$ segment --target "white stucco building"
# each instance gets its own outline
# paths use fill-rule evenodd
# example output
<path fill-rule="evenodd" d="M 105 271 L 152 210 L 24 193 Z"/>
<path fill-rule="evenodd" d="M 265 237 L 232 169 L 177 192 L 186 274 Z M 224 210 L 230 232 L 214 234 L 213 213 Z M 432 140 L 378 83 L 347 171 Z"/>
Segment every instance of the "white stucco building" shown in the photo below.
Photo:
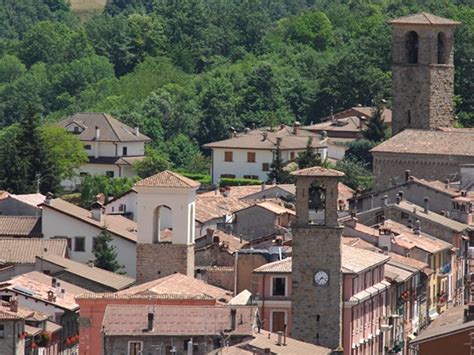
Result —
<path fill-rule="evenodd" d="M 84 146 L 89 158 L 89 162 L 79 168 L 79 173 L 81 176 L 88 175 L 106 175 L 110 177 L 131 177 L 136 175 L 133 169 L 133 163 L 144 158 L 145 154 L 145 143 L 151 139 L 140 132 L 138 128 L 132 128 L 119 121 L 106 113 L 77 113 L 72 116 L 67 118 L 59 123 L 63 127 L 69 132 L 78 136 Z M 75 179 L 62 182 L 63 187 L 70 190 L 75 189 L 76 185 L 80 183 L 80 179 Z"/>
<path fill-rule="evenodd" d="M 267 181 L 274 155 L 278 144 L 280 149 L 283 162 L 287 163 L 295 160 L 300 152 L 304 151 L 310 137 L 312 138 L 312 146 L 315 152 L 320 155 L 323 160 L 327 158 L 327 145 L 325 140 L 318 135 L 302 130 L 296 126 L 292 129 L 286 126 L 282 126 L 280 130 L 276 131 L 252 130 L 247 130 L 242 134 L 238 134 L 231 138 L 206 144 L 203 148 L 212 150 L 212 169 L 211 174 L 213 183 L 218 183 L 221 178 L 242 178 L 255 179 Z"/>

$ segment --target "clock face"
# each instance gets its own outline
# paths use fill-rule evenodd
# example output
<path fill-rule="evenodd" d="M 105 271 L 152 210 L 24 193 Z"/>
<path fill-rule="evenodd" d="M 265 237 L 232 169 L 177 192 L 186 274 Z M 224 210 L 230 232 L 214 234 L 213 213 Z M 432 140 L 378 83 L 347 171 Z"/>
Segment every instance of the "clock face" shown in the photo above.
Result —
<path fill-rule="evenodd" d="M 327 285 L 329 280 L 329 276 L 327 272 L 323 271 L 317 271 L 314 275 L 314 281 L 317 286 L 323 286 Z"/>

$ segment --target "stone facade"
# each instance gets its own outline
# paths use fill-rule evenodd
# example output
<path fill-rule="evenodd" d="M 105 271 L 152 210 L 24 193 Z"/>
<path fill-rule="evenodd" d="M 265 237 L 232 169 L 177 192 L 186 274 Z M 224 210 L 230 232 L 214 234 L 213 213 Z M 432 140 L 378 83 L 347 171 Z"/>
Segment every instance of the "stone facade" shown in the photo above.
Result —
<path fill-rule="evenodd" d="M 454 26 L 403 24 L 393 24 L 393 45 L 392 52 L 393 62 L 392 67 L 393 111 L 392 125 L 393 135 L 406 128 L 421 129 L 426 130 L 452 126 L 454 117 L 453 110 L 454 78 L 453 52 L 454 44 Z M 414 35 L 415 58 L 410 58 L 410 35 Z"/>
<path fill-rule="evenodd" d="M 334 349 L 340 349 L 342 345 L 342 296 L 341 247 L 342 228 L 338 224 L 337 190 L 338 180 L 337 175 L 331 176 L 299 176 L 296 171 L 296 206 L 297 216 L 296 223 L 292 227 L 293 236 L 292 247 L 292 307 L 291 311 L 292 321 L 292 337 L 304 341 Z M 312 189 L 315 185 L 323 187 L 324 191 L 320 196 L 324 196 L 323 209 L 319 212 L 324 215 L 322 224 L 312 224 L 310 210 L 314 207 L 311 200 L 317 200 L 312 194 Z M 313 276 L 319 271 L 324 271 L 330 276 L 326 285 L 317 285 Z M 329 169 L 327 174 L 335 173 Z"/>
<path fill-rule="evenodd" d="M 3 327 L 3 337 L 0 337 L 0 354 L 22 355 L 25 354 L 25 343 L 24 339 L 20 339 L 19 335 L 24 329 L 25 323 L 23 319 L 11 320 L 13 319 L 0 319 L 0 327 Z"/>
<path fill-rule="evenodd" d="M 200 269 L 201 279 L 207 283 L 211 285 L 225 289 L 230 291 L 234 291 L 235 281 L 235 267 L 207 267 Z"/>
<path fill-rule="evenodd" d="M 174 273 L 180 273 L 194 278 L 194 245 L 164 243 L 150 244 L 139 244 L 137 246 L 137 271 L 136 278 L 138 284 L 146 282 L 170 275 Z"/>

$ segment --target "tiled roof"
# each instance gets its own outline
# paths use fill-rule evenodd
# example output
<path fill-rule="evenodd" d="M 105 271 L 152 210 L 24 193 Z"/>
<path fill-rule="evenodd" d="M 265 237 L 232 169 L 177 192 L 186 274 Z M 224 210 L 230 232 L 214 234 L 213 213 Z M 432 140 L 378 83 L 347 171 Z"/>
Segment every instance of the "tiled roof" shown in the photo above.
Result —
<path fill-rule="evenodd" d="M 184 275 L 178 273 L 161 278 L 126 289 L 118 292 L 118 294 L 125 295 L 158 295 L 162 294 L 181 295 L 185 298 L 197 296 L 206 296 L 206 298 L 226 301 L 230 300 L 231 294 L 225 290 L 208 284 L 203 281 Z"/>
<path fill-rule="evenodd" d="M 47 252 L 61 257 L 67 255 L 67 240 L 63 239 L 53 239 L 31 238 L 0 238 L 0 261 L 7 263 L 25 263 L 34 264 L 36 256 L 44 254 L 46 248 Z"/>
<path fill-rule="evenodd" d="M 277 137 L 281 138 L 280 147 L 281 150 L 294 150 L 305 149 L 308 141 L 308 136 L 297 136 L 290 134 L 280 134 L 273 132 L 252 131 L 251 133 L 239 135 L 228 139 L 210 143 L 203 145 L 203 148 L 217 148 L 240 149 L 263 150 L 275 150 L 276 148 Z M 312 138 L 312 147 L 315 148 L 326 147 L 316 138 Z M 264 134 L 266 134 L 266 138 L 264 138 Z"/>
<path fill-rule="evenodd" d="M 460 24 L 460 22 L 445 18 L 441 17 L 425 12 L 420 13 L 412 14 L 405 16 L 389 21 L 390 24 L 407 24 L 414 25 L 412 24 L 419 25 L 455 25 Z"/>
<path fill-rule="evenodd" d="M 265 201 L 257 204 L 257 206 L 258 206 L 265 209 L 278 215 L 284 214 L 288 213 L 286 214 L 296 215 L 296 212 L 292 210 L 273 202 L 269 201 Z"/>
<path fill-rule="evenodd" d="M 463 305 L 460 305 L 449 308 L 433 321 L 426 329 L 422 330 L 416 338 L 409 343 L 415 344 L 451 334 L 457 333 L 464 329 L 474 328 L 474 321 L 464 322 L 464 311 L 467 307 Z"/>
<path fill-rule="evenodd" d="M 342 273 L 359 273 L 367 269 L 388 261 L 390 257 L 379 253 L 342 244 L 341 246 L 342 252 Z M 292 258 L 290 257 L 285 259 L 266 264 L 259 267 L 254 270 L 255 273 L 292 273 Z"/>
<path fill-rule="evenodd" d="M 179 188 L 196 188 L 200 186 L 200 183 L 171 171 L 166 170 L 137 182 L 135 185 L 137 187 L 156 187 Z"/>
<path fill-rule="evenodd" d="M 87 290 L 60 280 L 60 288 L 64 288 L 65 290 L 63 297 L 58 297 L 57 295 L 55 301 L 48 301 L 48 297 L 47 292 L 52 290 L 52 277 L 36 271 L 34 271 L 20 275 L 2 283 L 1 288 L 3 290 L 7 289 L 11 292 L 29 297 L 36 300 L 40 300 L 46 303 L 52 304 L 58 307 L 69 310 L 74 311 L 78 310 L 79 306 L 75 301 L 74 296 L 88 291 Z"/>
<path fill-rule="evenodd" d="M 19 306 L 18 306 L 16 311 L 12 311 L 10 307 L 10 303 L 8 302 L 2 302 L 4 301 L 0 302 L 0 319 L 24 319 L 32 317 L 35 313 L 35 311 Z"/>
<path fill-rule="evenodd" d="M 5 236 L 18 237 L 42 237 L 41 226 L 41 217 L 25 216 L 0 216 L 0 236 L 5 237 Z"/>
<path fill-rule="evenodd" d="M 118 215 L 111 215 L 113 214 L 106 215 L 104 214 L 101 222 L 92 218 L 91 212 L 87 210 L 58 198 L 51 200 L 49 204 L 45 203 L 41 206 L 45 209 L 49 208 L 77 219 L 101 229 L 105 228 L 113 234 L 128 240 L 134 243 L 137 241 L 137 223 L 125 217 Z"/>
<path fill-rule="evenodd" d="M 238 307 L 218 306 L 150 305 L 108 305 L 105 312 L 102 324 L 106 336 L 154 336 L 158 335 L 165 336 L 215 336 L 221 333 L 228 332 L 231 327 L 231 310 L 236 309 L 236 329 L 230 333 L 238 335 L 250 335 L 252 332 L 252 313 L 249 307 L 242 306 Z M 148 314 L 153 312 L 153 328 L 148 331 Z"/>
<path fill-rule="evenodd" d="M 389 263 L 388 262 L 385 266 L 385 270 L 387 273 L 386 277 L 387 277 L 393 281 L 400 283 L 400 282 L 404 282 L 414 275 L 415 273 L 413 272 Z"/>
<path fill-rule="evenodd" d="M 140 132 L 138 136 L 135 133 L 135 129 L 128 126 L 109 115 L 105 113 L 77 113 L 59 122 L 59 125 L 65 128 L 72 124 L 75 124 L 83 129 L 81 133 L 78 136 L 81 141 L 94 141 L 96 134 L 96 127 L 99 127 L 100 131 L 100 136 L 98 141 L 119 142 L 134 142 L 148 141 L 151 139 Z"/>
<path fill-rule="evenodd" d="M 213 235 L 213 237 L 219 237 L 219 247 L 225 247 L 229 253 L 233 253 L 241 249 L 247 242 L 244 240 L 241 242 L 240 238 L 234 236 L 223 232 L 224 231 L 216 230 Z M 207 248 L 212 245 L 212 241 L 207 241 L 208 237 L 205 235 L 200 237 L 196 238 L 196 242 L 195 251 L 197 251 L 203 248 Z M 202 246 L 199 248 L 196 246 L 198 245 Z"/>
<path fill-rule="evenodd" d="M 396 222 L 392 220 L 387 220 L 384 222 L 384 226 L 390 228 L 396 235 L 394 239 L 394 242 L 401 245 L 406 244 L 412 248 L 412 246 L 421 249 L 430 253 L 436 253 L 444 250 L 448 250 L 452 248 L 452 244 L 445 241 L 422 232 L 423 233 L 418 234 L 414 234 L 413 230 L 400 223 Z"/>
<path fill-rule="evenodd" d="M 474 131 L 470 130 L 448 131 L 433 131 L 406 129 L 380 144 L 370 151 L 374 153 L 386 153 L 409 154 L 432 155 L 465 156 L 473 157 L 474 162 Z"/>
<path fill-rule="evenodd" d="M 325 177 L 340 177 L 344 176 L 344 173 L 337 170 L 325 168 L 318 166 L 313 166 L 315 167 L 311 167 L 294 171 L 294 172 L 290 173 L 295 176 L 311 176 L 320 177 L 318 176 Z"/>
<path fill-rule="evenodd" d="M 36 193 L 32 194 L 17 194 L 19 195 L 13 194 L 8 195 L 12 198 L 30 205 L 36 207 L 42 203 L 46 197 L 46 196 L 40 193 Z"/>
<path fill-rule="evenodd" d="M 249 185 L 245 186 L 231 186 L 227 192 L 229 197 L 240 199 L 259 192 L 262 191 L 262 185 Z M 221 196 L 220 192 L 217 190 L 213 190 L 215 191 L 209 191 L 198 195 L 200 196 Z M 267 188 L 270 189 L 271 187 Z"/>
<path fill-rule="evenodd" d="M 255 204 L 255 201 L 247 201 L 232 197 L 227 197 L 219 195 L 206 195 L 197 195 L 195 202 L 196 220 L 199 222 L 204 223 L 207 221 L 218 218 L 221 218 L 225 215 L 231 214 L 235 212 Z"/>
<path fill-rule="evenodd" d="M 43 256 L 37 256 L 38 259 L 60 266 L 67 272 L 100 284 L 115 290 L 120 290 L 128 287 L 135 283 L 134 279 L 128 276 L 115 273 L 96 267 L 91 267 L 85 264 L 74 261 L 57 255 L 50 254 L 46 254 Z"/>
<path fill-rule="evenodd" d="M 47 322 L 46 320 L 46 326 L 45 330 L 48 332 L 53 333 L 55 333 L 62 330 L 62 326 L 58 324 L 48 320 Z"/>
<path fill-rule="evenodd" d="M 454 220 L 431 211 L 424 212 L 424 208 L 410 202 L 403 200 L 398 204 L 390 205 L 390 207 L 403 210 L 404 212 L 408 212 L 410 214 L 414 213 L 418 217 L 422 220 L 427 219 L 432 222 L 437 223 L 444 226 L 449 228 L 457 232 L 462 232 L 470 228 L 468 225 Z"/>

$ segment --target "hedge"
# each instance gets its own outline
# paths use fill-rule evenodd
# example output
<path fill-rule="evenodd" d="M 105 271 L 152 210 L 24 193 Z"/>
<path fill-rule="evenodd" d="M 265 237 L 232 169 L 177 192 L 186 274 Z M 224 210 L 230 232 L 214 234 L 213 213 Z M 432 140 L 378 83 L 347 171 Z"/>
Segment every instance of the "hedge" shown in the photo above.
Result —
<path fill-rule="evenodd" d="M 252 179 L 234 178 L 221 178 L 219 186 L 221 187 L 230 186 L 237 186 L 256 185 L 261 185 L 263 181 L 259 180 Z"/>
<path fill-rule="evenodd" d="M 211 183 L 211 175 L 192 173 L 181 173 L 181 175 L 191 179 L 199 182 L 203 185 L 210 185 Z"/>

